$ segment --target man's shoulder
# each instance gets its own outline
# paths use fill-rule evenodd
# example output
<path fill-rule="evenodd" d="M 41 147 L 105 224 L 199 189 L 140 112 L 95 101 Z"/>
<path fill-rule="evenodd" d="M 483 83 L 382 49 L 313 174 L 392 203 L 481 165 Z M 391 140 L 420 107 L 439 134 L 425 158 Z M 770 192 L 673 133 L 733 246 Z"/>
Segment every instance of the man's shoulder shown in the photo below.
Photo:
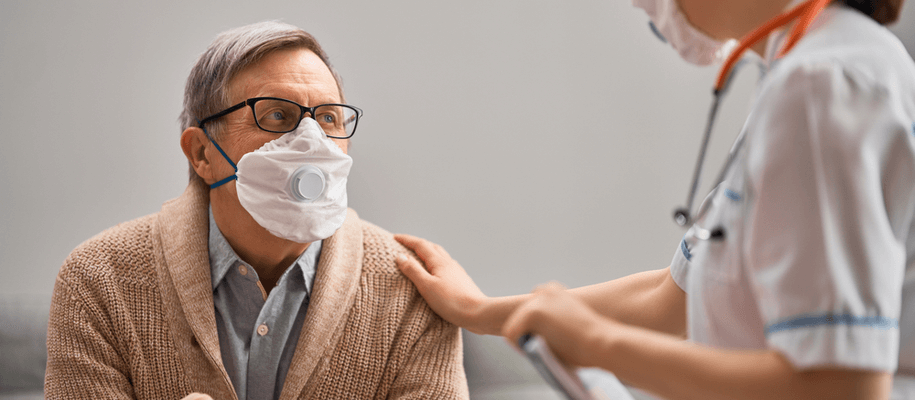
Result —
<path fill-rule="evenodd" d="M 362 219 L 358 219 L 358 225 L 362 232 L 363 241 L 364 261 L 363 268 L 366 273 L 377 273 L 397 275 L 401 275 L 394 262 L 397 255 L 401 253 L 410 253 L 405 247 L 395 240 L 393 234 L 386 230 L 372 223 Z"/>
<path fill-rule="evenodd" d="M 155 259 L 153 249 L 153 226 L 157 214 L 152 214 L 122 223 L 105 230 L 77 246 L 65 260 L 58 275 L 61 279 L 74 283 L 87 280 L 111 279 L 129 283 L 153 283 Z"/>
<path fill-rule="evenodd" d="M 397 268 L 395 260 L 398 254 L 404 254 L 419 261 L 418 257 L 410 250 L 395 240 L 392 233 L 370 222 L 360 219 L 356 222 L 362 231 L 363 257 L 362 274 L 367 286 L 363 289 L 370 289 L 375 295 L 371 300 L 376 303 L 383 298 L 394 301 L 400 306 L 407 306 L 399 311 L 408 319 L 415 318 L 419 320 L 433 320 L 447 324 L 438 315 L 434 313 L 411 281 Z"/>
<path fill-rule="evenodd" d="M 411 252 L 397 242 L 390 232 L 372 223 L 356 218 L 354 212 L 350 212 L 344 234 L 347 238 L 360 237 L 362 248 L 362 266 L 359 278 L 347 280 L 356 290 L 344 322 L 339 329 L 340 334 L 331 351 L 323 353 L 327 361 L 321 363 L 303 392 L 301 398 L 339 398 L 401 397 L 405 393 L 413 393 L 418 398 L 466 398 L 466 384 L 461 361 L 462 347 L 459 329 L 434 313 L 409 279 L 398 270 L 394 261 L 398 254 L 403 253 L 413 256 Z M 313 300 L 312 304 L 317 308 L 327 303 Z M 308 313 L 317 316 L 317 311 L 310 306 Z M 332 306 L 333 312 L 339 312 L 340 307 Z M 352 247 L 358 244 L 353 238 Z M 306 326 L 302 329 L 316 329 Z"/>

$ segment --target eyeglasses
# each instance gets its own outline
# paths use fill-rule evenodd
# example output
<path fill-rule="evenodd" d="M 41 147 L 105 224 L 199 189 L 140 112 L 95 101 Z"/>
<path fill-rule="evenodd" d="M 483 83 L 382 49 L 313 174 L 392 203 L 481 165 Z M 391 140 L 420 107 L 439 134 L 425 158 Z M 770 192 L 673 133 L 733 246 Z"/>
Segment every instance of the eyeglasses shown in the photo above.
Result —
<path fill-rule="evenodd" d="M 287 133 L 295 130 L 303 118 L 309 116 L 316 120 L 329 138 L 346 139 L 353 136 L 359 119 L 363 113 L 361 109 L 353 106 L 342 104 L 323 104 L 312 107 L 306 107 L 289 100 L 271 97 L 258 97 L 248 99 L 199 121 L 198 126 L 202 128 L 204 124 L 247 106 L 251 107 L 257 126 L 262 130 L 274 133 Z"/>

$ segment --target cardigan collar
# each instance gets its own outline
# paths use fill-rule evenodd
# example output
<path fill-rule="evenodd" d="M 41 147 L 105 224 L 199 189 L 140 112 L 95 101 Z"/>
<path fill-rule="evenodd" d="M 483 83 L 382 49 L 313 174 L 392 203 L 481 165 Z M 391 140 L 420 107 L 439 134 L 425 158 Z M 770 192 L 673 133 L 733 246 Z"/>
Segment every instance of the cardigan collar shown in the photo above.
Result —
<path fill-rule="evenodd" d="M 201 179 L 193 179 L 181 196 L 164 204 L 157 218 L 157 246 L 171 287 L 164 294 L 173 293 L 180 304 L 188 326 L 171 326 L 178 331 L 190 329 L 212 366 L 222 373 L 228 392 L 220 396 L 218 392 L 208 393 L 216 399 L 235 393 L 222 362 L 216 325 L 211 282 L 208 248 L 208 223 L 209 189 Z M 297 398 L 304 389 L 324 353 L 335 346 L 356 296 L 363 265 L 363 237 L 357 214 L 349 208 L 345 222 L 333 236 L 324 240 L 321 257 L 311 296 L 309 307 L 280 398 L 284 400 Z"/>

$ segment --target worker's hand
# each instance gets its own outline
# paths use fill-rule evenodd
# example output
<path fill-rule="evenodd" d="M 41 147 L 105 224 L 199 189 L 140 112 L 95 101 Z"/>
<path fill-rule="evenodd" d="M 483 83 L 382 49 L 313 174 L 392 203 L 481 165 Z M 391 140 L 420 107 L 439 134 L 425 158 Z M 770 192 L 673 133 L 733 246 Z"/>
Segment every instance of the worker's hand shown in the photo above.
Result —
<path fill-rule="evenodd" d="M 513 347 L 517 347 L 518 339 L 525 334 L 537 334 L 544 338 L 553 353 L 567 365 L 575 367 L 589 367 L 597 365 L 596 355 L 598 348 L 604 344 L 618 322 L 612 321 L 600 315 L 578 298 L 566 291 L 563 285 L 553 282 L 538 287 L 533 292 L 533 297 L 514 311 L 505 322 L 502 333 Z"/>
<path fill-rule="evenodd" d="M 196 392 L 188 395 L 182 399 L 180 400 L 213 400 L 210 396 L 202 393 L 196 393 Z"/>
<path fill-rule="evenodd" d="M 458 263 L 439 245 L 418 237 L 398 233 L 395 239 L 418 255 L 424 263 L 425 267 L 413 258 L 403 254 L 397 256 L 396 263 L 401 272 L 411 280 L 430 307 L 440 316 L 451 323 L 477 333 L 487 333 L 480 326 L 482 322 L 480 316 L 481 310 L 488 299 Z"/>

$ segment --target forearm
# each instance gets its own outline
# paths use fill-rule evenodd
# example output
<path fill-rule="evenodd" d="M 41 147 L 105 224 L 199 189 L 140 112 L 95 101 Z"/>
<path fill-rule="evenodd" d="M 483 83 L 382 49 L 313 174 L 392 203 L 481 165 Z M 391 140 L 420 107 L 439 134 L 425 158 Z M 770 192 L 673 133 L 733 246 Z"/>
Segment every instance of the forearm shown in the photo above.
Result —
<path fill-rule="evenodd" d="M 489 335 L 501 335 L 503 325 L 507 318 L 522 304 L 532 297 L 529 293 L 520 295 L 499 297 L 490 297 L 477 307 L 472 316 L 467 319 L 476 322 L 472 325 L 465 326 L 465 328 L 476 334 Z"/>
<path fill-rule="evenodd" d="M 685 337 L 685 295 L 670 278 L 669 268 L 643 272 L 610 281 L 569 290 L 600 314 L 628 324 Z M 530 294 L 487 298 L 483 303 L 468 311 L 471 315 L 467 319 L 476 323 L 465 327 L 470 331 L 479 334 L 499 335 L 506 319 L 522 304 L 531 298 Z"/>
<path fill-rule="evenodd" d="M 669 399 L 788 399 L 811 398 L 848 399 L 888 399 L 892 379 L 891 374 L 884 372 L 851 370 L 846 369 L 819 370 L 804 372 L 798 371 L 776 350 L 739 351 L 715 349 L 680 340 L 673 336 L 608 321 L 602 328 L 613 334 L 599 334 L 593 351 L 595 364 L 616 374 L 620 379 Z"/>
<path fill-rule="evenodd" d="M 397 240 L 422 259 L 424 266 L 408 254 L 400 254 L 396 260 L 398 267 L 415 285 L 432 309 L 448 321 L 478 334 L 500 335 L 506 319 L 523 304 L 530 300 L 530 295 L 499 297 L 486 297 L 458 263 L 451 258 L 443 248 L 423 239 L 407 235 L 394 235 Z M 630 324 L 685 337 L 685 294 L 672 279 L 669 268 L 632 275 L 608 282 L 575 289 L 570 291 L 600 314 Z"/>
<path fill-rule="evenodd" d="M 602 283 L 569 290 L 603 316 L 631 325 L 658 331 L 685 338 L 686 322 L 686 295 L 673 280 L 669 268 L 642 272 Z"/>

